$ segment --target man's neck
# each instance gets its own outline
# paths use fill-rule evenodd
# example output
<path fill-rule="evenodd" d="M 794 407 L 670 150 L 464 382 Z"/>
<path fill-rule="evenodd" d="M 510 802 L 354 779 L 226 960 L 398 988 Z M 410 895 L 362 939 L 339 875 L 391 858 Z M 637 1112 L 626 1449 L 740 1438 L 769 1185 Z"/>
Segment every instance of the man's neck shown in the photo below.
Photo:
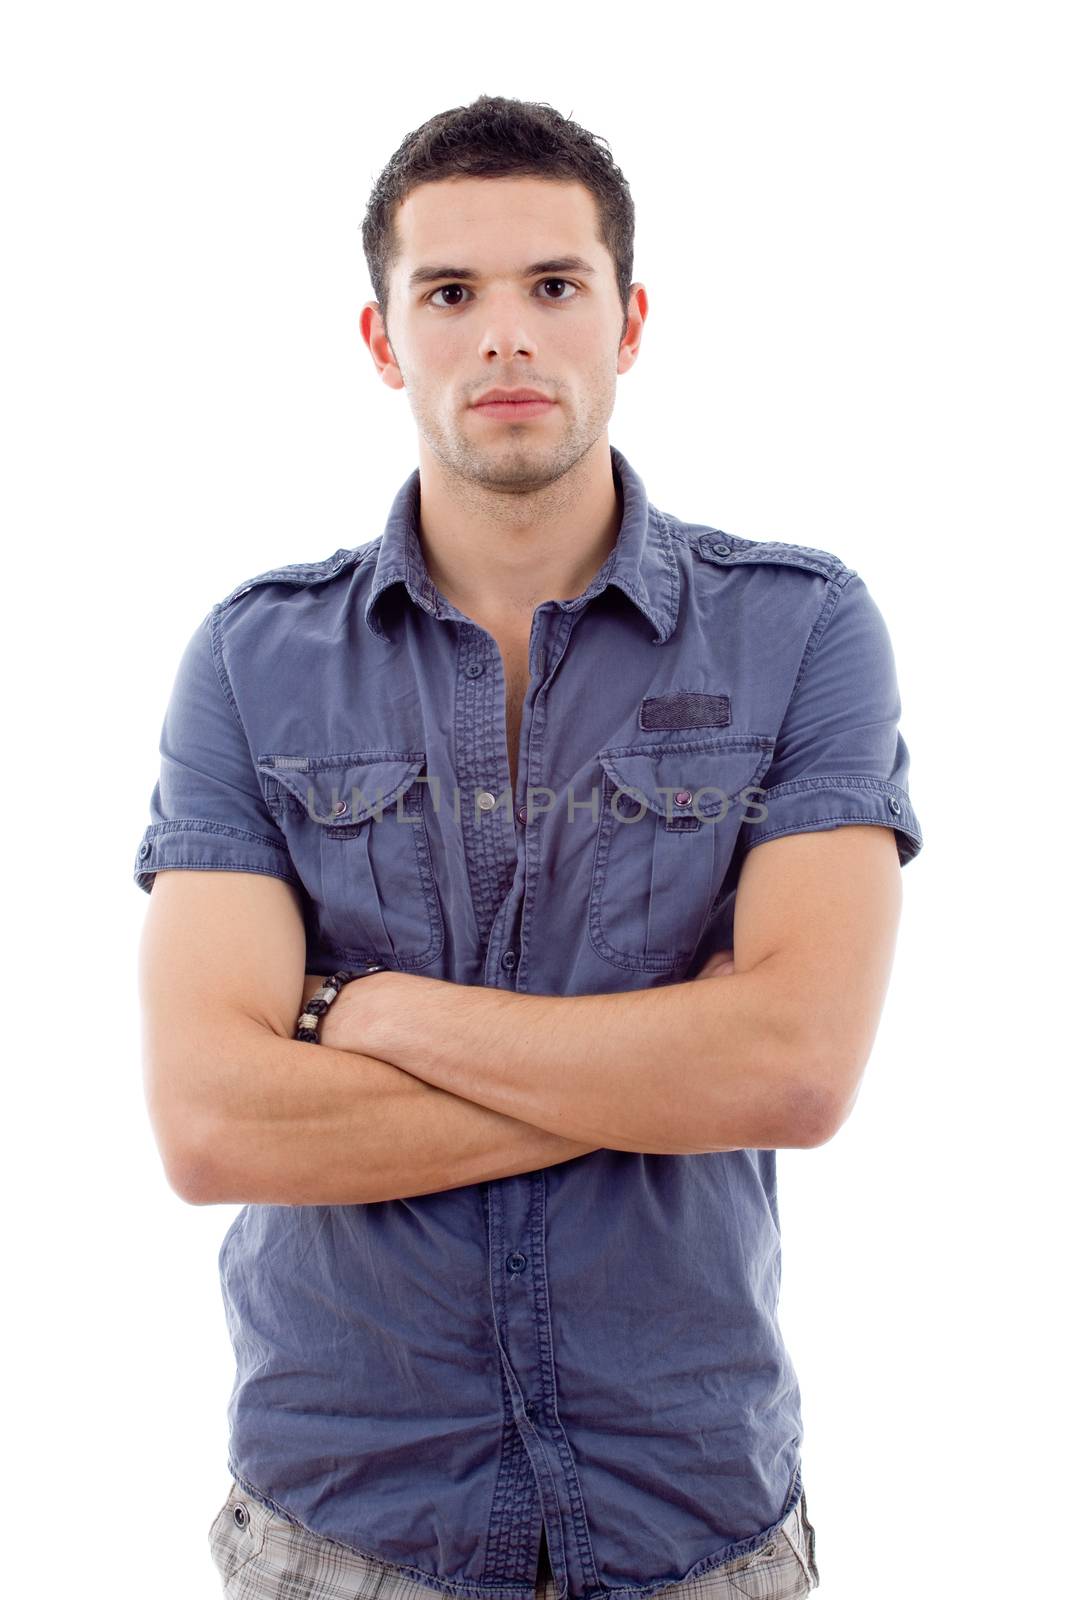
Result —
<path fill-rule="evenodd" d="M 441 594 L 466 615 L 492 629 L 527 622 L 542 601 L 575 598 L 585 590 L 614 548 L 622 516 L 623 496 L 614 479 L 606 439 L 561 478 L 526 493 L 487 488 L 447 473 L 432 454 L 420 464 L 420 541 L 427 572 Z"/>

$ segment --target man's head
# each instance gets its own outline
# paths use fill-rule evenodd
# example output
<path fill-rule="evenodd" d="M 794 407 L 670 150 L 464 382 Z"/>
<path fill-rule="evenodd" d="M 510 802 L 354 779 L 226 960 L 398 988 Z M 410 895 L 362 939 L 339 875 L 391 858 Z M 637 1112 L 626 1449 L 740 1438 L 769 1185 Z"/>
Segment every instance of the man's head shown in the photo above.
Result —
<path fill-rule="evenodd" d="M 561 476 L 604 434 L 614 406 L 616 376 L 635 360 L 648 301 L 643 286 L 631 284 L 634 214 L 628 185 L 601 141 L 547 106 L 483 95 L 471 105 L 441 113 L 407 136 L 377 181 L 363 224 L 364 246 L 376 301 L 364 307 L 360 328 L 386 384 L 407 390 L 420 436 L 438 459 L 461 477 L 501 489 L 529 490 Z M 540 414 L 494 416 L 475 405 L 492 387 L 537 389 L 556 403 Z"/>

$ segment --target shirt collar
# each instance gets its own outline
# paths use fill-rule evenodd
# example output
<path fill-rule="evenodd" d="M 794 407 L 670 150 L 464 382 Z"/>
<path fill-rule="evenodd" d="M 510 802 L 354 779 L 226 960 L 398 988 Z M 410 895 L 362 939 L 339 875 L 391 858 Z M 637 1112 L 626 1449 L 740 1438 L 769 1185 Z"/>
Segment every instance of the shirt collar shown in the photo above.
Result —
<path fill-rule="evenodd" d="M 678 564 L 666 520 L 648 500 L 642 479 L 616 447 L 609 446 L 613 470 L 623 492 L 623 515 L 614 548 L 581 596 L 559 602 L 564 611 L 578 609 L 612 583 L 641 611 L 651 625 L 655 644 L 664 644 L 676 627 L 679 601 Z M 468 621 L 440 594 L 426 571 L 418 530 L 420 475 L 416 468 L 395 496 L 374 562 L 374 577 L 363 615 L 368 626 L 383 639 L 391 638 L 383 624 L 381 601 L 386 590 L 402 584 L 411 600 L 433 617 Z"/>

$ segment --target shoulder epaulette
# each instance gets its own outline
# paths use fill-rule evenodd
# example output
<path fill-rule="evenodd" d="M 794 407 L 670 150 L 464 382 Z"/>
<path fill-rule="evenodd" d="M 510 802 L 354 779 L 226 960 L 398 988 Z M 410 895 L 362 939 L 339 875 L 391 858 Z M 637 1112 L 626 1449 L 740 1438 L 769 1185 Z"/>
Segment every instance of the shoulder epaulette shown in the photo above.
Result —
<path fill-rule="evenodd" d="M 838 555 L 824 549 L 777 541 L 753 540 L 726 533 L 719 529 L 708 529 L 696 541 L 696 548 L 703 559 L 714 564 L 731 566 L 767 562 L 789 565 L 811 571 L 829 579 L 840 580 L 855 573 Z"/>
<path fill-rule="evenodd" d="M 217 603 L 216 609 L 222 609 L 255 587 L 273 583 L 279 583 L 305 587 L 333 578 L 347 567 L 358 565 L 380 542 L 375 540 L 369 544 L 349 549 L 341 548 L 331 556 L 318 561 L 294 563 L 265 571 L 242 581 L 222 600 Z"/>

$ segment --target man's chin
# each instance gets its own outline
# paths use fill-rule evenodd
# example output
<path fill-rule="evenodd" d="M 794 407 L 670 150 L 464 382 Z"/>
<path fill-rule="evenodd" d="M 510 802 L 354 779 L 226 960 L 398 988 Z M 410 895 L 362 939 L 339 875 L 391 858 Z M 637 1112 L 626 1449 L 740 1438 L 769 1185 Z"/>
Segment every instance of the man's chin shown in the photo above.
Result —
<path fill-rule="evenodd" d="M 457 463 L 457 471 L 483 486 L 504 489 L 534 489 L 553 482 L 561 474 L 556 449 L 544 443 L 523 440 L 501 441 L 493 447 L 466 451 Z"/>

